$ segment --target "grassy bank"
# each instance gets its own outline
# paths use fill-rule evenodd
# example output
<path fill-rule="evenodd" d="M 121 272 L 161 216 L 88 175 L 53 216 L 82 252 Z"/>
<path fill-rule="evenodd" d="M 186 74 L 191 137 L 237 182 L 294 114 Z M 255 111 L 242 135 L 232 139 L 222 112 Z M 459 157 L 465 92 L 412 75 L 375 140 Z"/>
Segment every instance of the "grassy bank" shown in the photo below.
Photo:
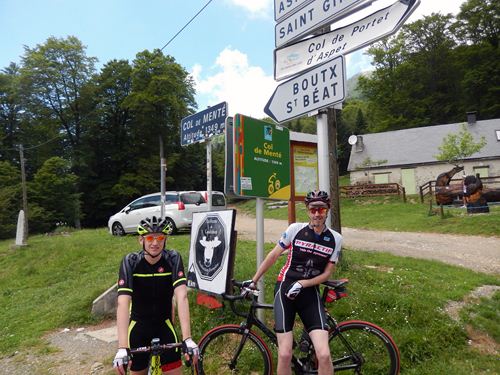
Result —
<path fill-rule="evenodd" d="M 462 300 L 469 292 L 482 285 L 489 284 L 500 285 L 499 278 L 436 262 L 397 257 L 387 254 L 346 250 L 341 267 L 334 276 L 350 278 L 349 290 L 350 296 L 328 307 L 338 320 L 355 319 L 369 320 L 383 327 L 394 337 L 401 351 L 403 374 L 469 374 L 496 373 L 500 371 L 498 359 L 469 347 L 465 323 L 471 324 L 481 332 L 486 332 L 498 340 L 500 336 L 499 325 L 500 298 L 498 293 L 494 299 L 482 301 L 462 312 L 462 321 L 456 323 L 442 311 L 449 300 Z M 130 236 L 119 238 L 110 236 L 104 229 L 74 232 L 66 236 L 34 236 L 29 239 L 29 246 L 16 249 L 11 247 L 12 241 L 0 242 L 0 342 L 0 356 L 8 355 L 18 350 L 45 352 L 48 348 L 41 338 L 46 331 L 96 322 L 90 316 L 91 302 L 100 294 L 115 282 L 119 263 L 123 255 L 137 248 L 137 237 Z M 194 303 L 195 293 L 190 293 L 194 336 L 197 340 L 207 330 L 224 322 L 240 323 L 241 319 L 233 316 L 229 309 L 209 310 Z M 235 264 L 235 278 L 248 279 L 255 270 L 255 242 L 239 241 Z M 180 250 L 187 265 L 188 257 L 189 235 L 182 235 L 169 238 L 169 247 Z M 270 302 L 274 278 L 279 268 L 277 264 L 266 279 L 266 299 Z"/>
<path fill-rule="evenodd" d="M 340 205 L 341 213 L 341 226 L 346 227 L 379 230 L 441 233 L 492 236 L 500 236 L 500 205 L 490 205 L 490 214 L 467 214 L 466 208 L 444 208 L 444 219 L 436 209 L 430 212 L 429 205 L 420 203 L 416 196 L 411 196 L 405 204 L 400 197 L 379 197 L 348 199 L 341 199 Z M 269 205 L 265 205 L 265 218 L 281 219 L 286 220 L 288 214 L 286 206 L 282 208 L 269 209 Z M 255 199 L 245 201 L 241 201 L 236 204 L 238 209 L 253 215 L 255 211 Z M 307 221 L 306 213 L 302 202 L 298 202 L 296 206 L 297 221 Z"/>

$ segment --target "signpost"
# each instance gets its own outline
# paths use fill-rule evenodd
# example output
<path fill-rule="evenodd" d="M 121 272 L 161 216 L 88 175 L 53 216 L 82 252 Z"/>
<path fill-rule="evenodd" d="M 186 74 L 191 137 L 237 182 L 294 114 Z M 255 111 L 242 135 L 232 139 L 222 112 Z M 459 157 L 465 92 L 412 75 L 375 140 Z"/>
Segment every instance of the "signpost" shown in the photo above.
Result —
<path fill-rule="evenodd" d="M 278 21 L 288 15 L 289 15 L 305 6 L 313 0 L 274 0 L 274 9 L 275 13 L 274 15 L 275 21 Z"/>
<path fill-rule="evenodd" d="M 276 121 L 280 123 L 298 117 L 315 110 L 330 106 L 343 101 L 346 95 L 345 88 L 345 63 L 343 55 L 338 57 L 283 83 L 278 86 L 266 105 L 264 112 Z"/>
<path fill-rule="evenodd" d="M 223 133 L 225 128 L 225 122 L 227 114 L 227 102 L 222 102 L 205 110 L 184 118 L 181 121 L 181 146 L 186 146 L 193 143 L 206 141 L 207 163 L 207 185 L 208 205 L 210 211 L 212 208 L 212 165 L 211 142 L 210 138 L 216 135 Z"/>
<path fill-rule="evenodd" d="M 225 121 L 227 114 L 227 102 L 222 102 L 218 104 L 210 107 L 205 110 L 184 118 L 181 121 L 181 146 L 185 146 L 191 144 L 204 141 L 214 136 L 224 132 L 225 125 Z"/>
<path fill-rule="evenodd" d="M 393 4 L 349 25 L 318 36 L 307 39 L 291 45 L 275 50 L 275 67 L 274 78 L 278 81 L 297 74 L 306 69 L 310 69 L 328 60 L 357 50 L 396 32 L 416 8 L 420 4 L 420 0 L 408 0 L 407 2 L 397 1 Z"/>
<path fill-rule="evenodd" d="M 374 0 L 344 0 L 340 1 L 336 0 L 316 0 L 308 4 L 290 16 L 276 24 L 275 29 L 275 46 L 279 47 L 291 42 L 322 27 L 326 24 L 347 16 L 371 4 Z"/>
<path fill-rule="evenodd" d="M 251 197 L 286 200 L 290 199 L 290 141 L 288 129 L 277 125 L 238 114 L 233 119 L 234 147 L 234 190 L 237 195 Z"/>

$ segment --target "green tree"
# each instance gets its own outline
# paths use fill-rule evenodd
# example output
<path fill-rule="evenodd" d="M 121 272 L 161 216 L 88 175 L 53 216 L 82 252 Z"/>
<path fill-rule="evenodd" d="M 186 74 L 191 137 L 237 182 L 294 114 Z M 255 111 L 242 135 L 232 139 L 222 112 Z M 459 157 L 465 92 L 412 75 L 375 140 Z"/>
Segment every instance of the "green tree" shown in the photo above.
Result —
<path fill-rule="evenodd" d="M 80 193 L 77 192 L 77 186 L 78 178 L 71 170 L 71 163 L 59 157 L 54 157 L 47 160 L 37 172 L 31 185 L 31 195 L 36 203 L 44 212 L 44 223 L 52 228 L 59 223 L 67 225 L 71 225 L 77 222 L 79 218 Z"/>
<path fill-rule="evenodd" d="M 0 72 L 0 160 L 18 160 L 16 150 L 21 138 L 21 114 L 23 109 L 19 95 L 19 68 L 16 64 L 12 63 Z"/>
<path fill-rule="evenodd" d="M 92 82 L 95 102 L 95 113 L 94 120 L 88 124 L 82 139 L 83 161 L 85 168 L 80 171 L 80 185 L 82 193 L 82 205 L 85 217 L 83 224 L 87 226 L 105 225 L 109 217 L 110 212 L 123 205 L 131 196 L 122 197 L 113 193 L 113 187 L 125 173 L 130 172 L 131 157 L 134 153 L 134 144 L 137 140 L 132 138 L 133 113 L 124 103 L 131 92 L 132 67 L 127 60 L 112 60 L 106 64 Z"/>
<path fill-rule="evenodd" d="M 478 142 L 474 141 L 473 135 L 469 132 L 464 124 L 461 124 L 461 130 L 457 133 L 451 133 L 446 136 L 439 148 L 440 153 L 435 156 L 438 161 L 446 161 L 451 164 L 458 166 L 468 157 L 481 150 L 486 144 L 486 140 L 483 136 Z"/>
<path fill-rule="evenodd" d="M 46 42 L 33 48 L 25 47 L 25 52 L 22 58 L 21 81 L 28 108 L 35 117 L 49 119 L 59 127 L 59 131 L 64 133 L 68 151 L 67 155 L 73 162 L 73 166 L 78 168 L 80 163 L 80 151 L 81 139 L 84 128 L 84 123 L 88 113 L 93 109 L 88 107 L 93 93 L 88 93 L 85 89 L 95 71 L 94 65 L 97 59 L 92 57 L 87 57 L 85 53 L 85 47 L 76 37 L 70 36 L 65 39 L 60 39 L 53 37 L 48 38 Z"/>
<path fill-rule="evenodd" d="M 490 44 L 493 48 L 498 48 L 500 29 L 500 3 L 496 0 L 468 0 L 461 5 L 460 10 L 457 16 L 457 24 L 456 22 L 457 35 L 465 42 L 471 42 L 474 44 L 479 44 L 483 42 Z"/>
<path fill-rule="evenodd" d="M 0 161 L 0 202 L 2 202 L 0 205 L 0 239 L 11 238 L 15 236 L 17 223 L 17 218 L 19 211 L 22 207 L 21 198 L 21 180 L 19 170 L 7 161 Z"/>
<path fill-rule="evenodd" d="M 459 95 L 460 81 L 455 67 L 457 63 L 453 55 L 453 50 L 456 44 L 454 36 L 450 28 L 452 24 L 452 15 L 433 14 L 413 23 L 403 26 L 399 34 L 374 45 L 368 52 L 374 57 L 375 72 L 369 76 L 361 76 L 359 81 L 362 92 L 368 99 L 369 118 L 373 119 L 370 131 L 383 131 L 446 123 L 457 118 L 459 110 L 456 99 Z"/>

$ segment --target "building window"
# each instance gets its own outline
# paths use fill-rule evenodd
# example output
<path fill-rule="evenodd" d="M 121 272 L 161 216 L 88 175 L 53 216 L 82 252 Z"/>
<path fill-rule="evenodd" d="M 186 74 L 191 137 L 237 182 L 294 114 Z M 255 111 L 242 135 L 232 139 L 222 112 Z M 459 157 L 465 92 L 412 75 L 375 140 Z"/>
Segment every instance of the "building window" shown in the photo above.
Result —
<path fill-rule="evenodd" d="M 389 173 L 381 173 L 379 174 L 374 174 L 374 180 L 375 184 L 378 184 L 389 183 Z"/>
<path fill-rule="evenodd" d="M 489 167 L 487 166 L 483 166 L 479 167 L 473 167 L 473 169 L 474 175 L 479 174 L 480 177 L 483 178 L 489 177 Z"/>

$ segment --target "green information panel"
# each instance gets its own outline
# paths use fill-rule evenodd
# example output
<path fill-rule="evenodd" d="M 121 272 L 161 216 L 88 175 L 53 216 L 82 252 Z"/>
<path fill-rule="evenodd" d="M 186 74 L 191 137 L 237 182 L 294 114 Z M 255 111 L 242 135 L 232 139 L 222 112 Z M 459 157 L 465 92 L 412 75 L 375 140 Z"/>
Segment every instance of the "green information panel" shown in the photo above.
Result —
<path fill-rule="evenodd" d="M 289 200 L 290 196 L 290 146 L 289 129 L 242 115 L 236 114 L 234 118 L 234 190 L 237 195 L 283 200 Z"/>

